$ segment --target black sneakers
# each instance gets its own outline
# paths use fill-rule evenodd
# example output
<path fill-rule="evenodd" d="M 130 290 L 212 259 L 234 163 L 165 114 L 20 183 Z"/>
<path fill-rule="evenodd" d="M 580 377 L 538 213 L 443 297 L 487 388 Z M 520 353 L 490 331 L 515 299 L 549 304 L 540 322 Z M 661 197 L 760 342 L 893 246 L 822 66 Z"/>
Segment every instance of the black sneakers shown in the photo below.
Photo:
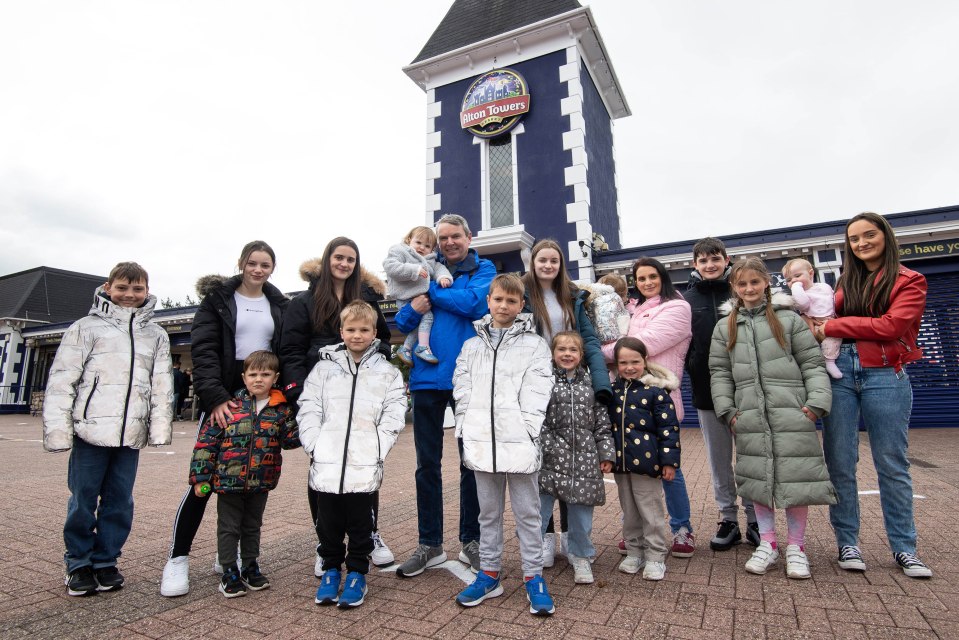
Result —
<path fill-rule="evenodd" d="M 724 520 L 718 523 L 718 528 L 716 533 L 710 542 L 710 548 L 715 551 L 725 551 L 742 542 L 742 535 L 737 521 Z"/>
<path fill-rule="evenodd" d="M 247 595 L 247 587 L 241 579 L 240 574 L 236 565 L 224 567 L 224 573 L 220 582 L 219 590 L 226 598 L 233 598 Z"/>
<path fill-rule="evenodd" d="M 761 542 L 761 538 L 757 522 L 747 522 L 747 528 L 745 538 L 746 543 L 757 548 Z"/>
<path fill-rule="evenodd" d="M 91 566 L 84 566 L 67 575 L 64 582 L 69 596 L 84 596 L 96 594 L 98 590 L 98 584 Z"/>
<path fill-rule="evenodd" d="M 95 578 L 98 585 L 98 590 L 104 592 L 112 591 L 121 588 L 124 582 L 124 577 L 119 571 L 115 565 L 94 570 Z"/>
<path fill-rule="evenodd" d="M 270 587 L 270 581 L 261 573 L 257 562 L 253 561 L 241 571 L 241 581 L 250 589 L 256 591 L 266 589 Z"/>
<path fill-rule="evenodd" d="M 932 577 L 932 570 L 927 566 L 913 553 L 901 552 L 895 554 L 895 559 L 897 563 L 903 571 L 906 576 L 914 578 L 928 578 Z"/>

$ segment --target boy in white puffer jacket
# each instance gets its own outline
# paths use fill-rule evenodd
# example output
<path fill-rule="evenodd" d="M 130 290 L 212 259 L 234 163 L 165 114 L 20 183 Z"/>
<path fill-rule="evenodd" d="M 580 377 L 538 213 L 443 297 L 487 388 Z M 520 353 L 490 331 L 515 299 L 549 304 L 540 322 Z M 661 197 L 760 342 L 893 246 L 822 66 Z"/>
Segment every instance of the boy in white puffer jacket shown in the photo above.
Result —
<path fill-rule="evenodd" d="M 532 314 L 522 314 L 524 286 L 515 274 L 502 274 L 493 279 L 487 298 L 490 314 L 473 323 L 478 335 L 466 341 L 458 357 L 453 378 L 457 438 L 462 438 L 463 464 L 474 471 L 480 510 L 480 570 L 475 581 L 456 597 L 459 605 L 471 607 L 504 593 L 499 577 L 503 547 L 503 517 L 507 484 L 519 540 L 523 572 L 531 614 L 550 615 L 556 610 L 542 577 L 542 542 L 538 474 L 541 462 L 539 437 L 553 385 L 551 354 L 546 341 L 535 333 Z"/>
<path fill-rule="evenodd" d="M 68 595 L 81 596 L 119 589 L 125 580 L 115 565 L 132 527 L 134 504 L 132 496 L 140 448 L 171 443 L 173 387 L 169 339 L 165 330 L 151 321 L 157 298 L 149 293 L 147 272 L 135 262 L 121 262 L 112 270 L 106 284 L 96 290 L 90 314 L 74 323 L 64 334 L 49 374 L 43 409 L 43 444 L 46 451 L 70 451 L 67 482 L 71 493 L 64 528 L 66 583 Z"/>
<path fill-rule="evenodd" d="M 367 302 L 355 301 L 345 306 L 340 315 L 341 333 L 344 343 L 321 348 L 317 363 L 307 378 L 298 402 L 300 407 L 297 417 L 302 445 L 312 460 L 309 479 L 310 487 L 316 492 L 318 521 L 324 573 L 314 601 L 318 604 L 337 604 L 341 608 L 356 607 L 363 603 L 367 592 L 365 577 L 369 569 L 369 556 L 373 551 L 373 496 L 382 484 L 384 460 L 404 427 L 407 402 L 402 374 L 378 350 L 379 340 L 375 338 L 377 314 Z M 348 572 L 342 592 L 340 592 L 341 571 L 344 561 Z"/>

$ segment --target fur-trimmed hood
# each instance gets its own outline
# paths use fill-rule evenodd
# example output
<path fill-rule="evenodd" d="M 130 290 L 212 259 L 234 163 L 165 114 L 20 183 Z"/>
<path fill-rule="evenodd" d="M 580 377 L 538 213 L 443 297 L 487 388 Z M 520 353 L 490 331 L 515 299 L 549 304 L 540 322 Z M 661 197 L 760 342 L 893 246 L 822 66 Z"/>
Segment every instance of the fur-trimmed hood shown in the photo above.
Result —
<path fill-rule="evenodd" d="M 322 258 L 318 257 L 305 261 L 300 265 L 299 272 L 301 279 L 309 283 L 311 288 L 318 279 L 323 269 Z M 360 265 L 361 273 L 361 284 L 369 288 L 380 296 L 385 296 L 386 288 L 384 281 L 374 274 Z"/>
<path fill-rule="evenodd" d="M 226 276 L 219 274 L 208 274 L 198 278 L 195 285 L 195 289 L 201 300 L 216 290 L 226 285 L 231 280 L 231 276 Z M 232 278 L 241 278 L 241 276 L 232 276 Z"/>
<path fill-rule="evenodd" d="M 639 379 L 644 385 L 659 387 L 670 392 L 680 387 L 681 382 L 673 372 L 666 368 L 654 362 L 646 360 L 646 373 Z"/>
<path fill-rule="evenodd" d="M 598 283 L 574 283 L 579 289 L 587 292 L 588 296 L 586 299 L 586 305 L 592 305 L 600 296 L 612 294 L 617 295 L 614 288 L 609 285 Z"/>
<path fill-rule="evenodd" d="M 790 294 L 781 291 L 777 291 L 772 294 L 772 303 L 774 310 L 785 310 L 783 309 L 795 310 L 796 306 L 794 300 Z M 718 308 L 718 312 L 721 317 L 725 317 L 729 315 L 736 304 L 738 299 L 735 297 L 731 297 Z"/>

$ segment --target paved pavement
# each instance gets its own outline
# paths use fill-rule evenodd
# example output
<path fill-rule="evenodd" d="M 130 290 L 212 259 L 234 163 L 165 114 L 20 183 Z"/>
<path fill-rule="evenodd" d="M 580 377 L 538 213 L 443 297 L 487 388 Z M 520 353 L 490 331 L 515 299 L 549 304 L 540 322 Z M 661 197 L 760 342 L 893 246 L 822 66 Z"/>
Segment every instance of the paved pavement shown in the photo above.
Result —
<path fill-rule="evenodd" d="M 886 545 L 877 495 L 862 495 L 863 544 L 869 572 L 854 575 L 837 569 L 833 539 L 824 507 L 811 508 L 807 547 L 813 566 L 813 580 L 786 580 L 781 567 L 763 577 L 747 574 L 742 567 L 752 550 L 748 546 L 717 554 L 707 548 L 716 520 L 709 474 L 699 431 L 683 430 L 684 464 L 700 546 L 692 559 L 668 559 L 666 580 L 654 584 L 616 571 L 619 512 L 614 485 L 608 485 L 610 501 L 596 512 L 594 539 L 598 552 L 594 585 L 574 585 L 570 566 L 561 557 L 545 576 L 558 605 L 553 618 L 535 618 L 527 613 L 515 536 L 507 536 L 505 595 L 473 609 L 458 608 L 452 598 L 464 586 L 459 572 L 438 568 L 412 579 L 398 579 L 393 572 L 373 572 L 367 602 L 355 611 L 316 606 L 312 600 L 318 582 L 312 575 L 314 537 L 310 528 L 305 486 L 307 459 L 294 450 L 286 455 L 282 482 L 270 496 L 263 529 L 261 566 L 272 580 L 272 589 L 228 601 L 219 594 L 211 565 L 215 551 L 215 507 L 211 505 L 193 548 L 190 594 L 179 598 L 165 599 L 157 592 L 174 513 L 184 489 L 195 428 L 187 422 L 176 423 L 173 447 L 144 450 L 140 459 L 134 527 L 119 564 L 128 581 L 122 590 L 87 598 L 68 598 L 63 585 L 62 525 L 65 512 L 67 455 L 42 452 L 39 419 L 25 416 L 0 416 L 0 551 L 4 573 L 0 586 L 0 638 L 310 638 L 314 637 L 575 638 L 959 638 L 959 564 L 956 560 L 959 505 L 959 430 L 917 430 L 910 435 L 921 555 L 936 572 L 933 580 L 906 579 L 895 566 Z M 404 558 L 416 544 L 415 463 L 411 429 L 406 430 L 387 462 L 386 482 L 381 493 L 381 531 L 398 558 Z M 458 553 L 456 492 L 451 489 L 446 496 L 447 550 Z M 877 489 L 868 449 L 863 437 L 860 491 Z M 446 466 L 446 487 L 454 487 L 455 465 Z M 447 437 L 446 460 L 456 460 L 454 440 Z"/>

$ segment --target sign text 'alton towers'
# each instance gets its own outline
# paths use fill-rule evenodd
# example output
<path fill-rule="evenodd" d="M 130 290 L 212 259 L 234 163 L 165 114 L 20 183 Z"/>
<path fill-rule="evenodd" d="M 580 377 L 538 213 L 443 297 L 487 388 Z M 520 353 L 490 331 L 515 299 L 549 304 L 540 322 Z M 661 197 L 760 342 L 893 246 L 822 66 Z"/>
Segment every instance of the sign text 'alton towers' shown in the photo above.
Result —
<path fill-rule="evenodd" d="M 480 137 L 489 138 L 504 134 L 518 124 L 521 118 L 530 108 L 530 95 L 524 78 L 516 71 L 509 69 L 498 69 L 483 74 L 473 82 L 465 94 L 460 114 L 461 127 Z"/>

